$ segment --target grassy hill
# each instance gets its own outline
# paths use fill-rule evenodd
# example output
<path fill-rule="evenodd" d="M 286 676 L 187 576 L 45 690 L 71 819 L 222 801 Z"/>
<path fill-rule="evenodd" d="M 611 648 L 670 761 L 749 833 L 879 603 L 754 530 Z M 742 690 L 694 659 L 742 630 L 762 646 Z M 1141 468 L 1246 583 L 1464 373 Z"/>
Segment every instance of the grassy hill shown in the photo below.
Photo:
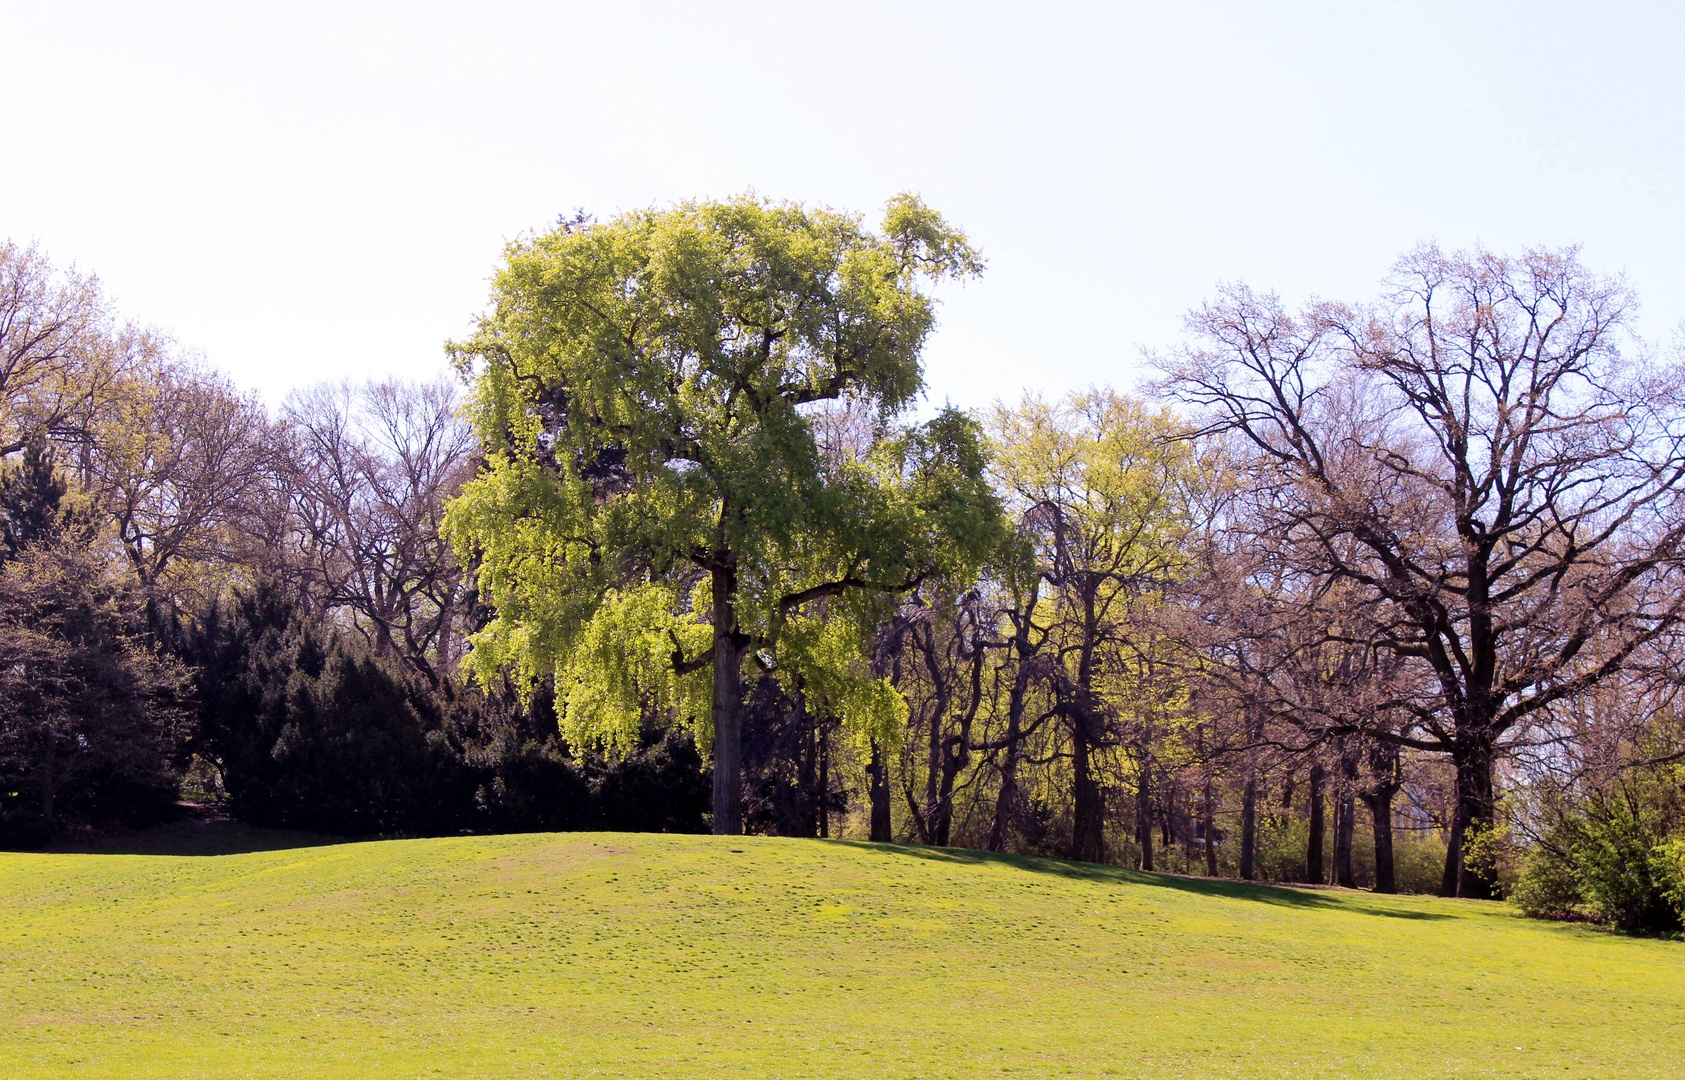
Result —
<path fill-rule="evenodd" d="M 379 842 L 212 856 L 0 854 L 0 1071 L 7 1077 L 977 1077 L 1002 1076 L 1474 1078 L 1679 1077 L 1685 1061 L 1685 945 L 1524 921 L 1500 905 L 1208 883 L 1042 860 L 833 842 L 570 833 Z"/>

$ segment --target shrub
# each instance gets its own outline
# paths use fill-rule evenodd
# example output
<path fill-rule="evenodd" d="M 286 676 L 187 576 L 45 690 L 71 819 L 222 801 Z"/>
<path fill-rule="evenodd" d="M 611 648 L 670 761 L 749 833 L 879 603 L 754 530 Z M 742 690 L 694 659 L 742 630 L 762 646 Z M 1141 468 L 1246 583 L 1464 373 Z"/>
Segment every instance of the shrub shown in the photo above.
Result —
<path fill-rule="evenodd" d="M 215 608 L 186 638 L 183 648 L 198 668 L 199 732 L 193 748 L 217 767 L 234 816 L 257 824 L 292 827 L 344 835 L 368 835 L 449 831 L 464 826 L 473 791 L 460 757 L 444 733 L 441 702 L 416 676 L 379 660 L 349 641 L 323 640 L 309 619 L 276 586 L 266 585 L 238 597 L 228 609 Z"/>
<path fill-rule="evenodd" d="M 1563 919 L 1572 918 L 1580 913 L 1583 899 L 1580 883 L 1571 858 L 1553 844 L 1540 843 L 1533 846 L 1526 857 L 1523 870 L 1509 896 L 1523 913 L 1533 917 Z"/>
<path fill-rule="evenodd" d="M 596 813 L 590 783 L 579 766 L 554 740 L 540 742 L 507 729 L 474 756 L 481 773 L 474 797 L 475 827 L 493 832 L 566 831 L 591 827 Z"/>
<path fill-rule="evenodd" d="M 615 760 L 602 762 L 593 786 L 598 804 L 600 826 L 608 830 L 686 833 L 708 832 L 706 815 L 712 808 L 712 777 L 702 769 L 701 757 L 690 735 L 674 729 L 655 741 L 646 733 L 644 746 Z"/>
<path fill-rule="evenodd" d="M 1396 886 L 1401 893 L 1432 895 L 1440 892 L 1447 849 L 1444 837 L 1437 829 L 1421 830 L 1395 830 L 1394 839 L 1394 859 Z"/>
<path fill-rule="evenodd" d="M 1685 923 L 1685 839 L 1676 838 L 1656 847 L 1654 851 L 1655 862 L 1659 868 L 1663 894 L 1678 919 Z"/>
<path fill-rule="evenodd" d="M 1668 800 L 1653 798 L 1652 778 L 1628 773 L 1584 792 L 1552 792 L 1538 800 L 1544 827 L 1527 854 L 1525 867 L 1512 897 L 1526 914 L 1555 918 L 1590 917 L 1624 931 L 1666 932 L 1680 929 L 1678 841 L 1667 837 L 1672 816 Z"/>

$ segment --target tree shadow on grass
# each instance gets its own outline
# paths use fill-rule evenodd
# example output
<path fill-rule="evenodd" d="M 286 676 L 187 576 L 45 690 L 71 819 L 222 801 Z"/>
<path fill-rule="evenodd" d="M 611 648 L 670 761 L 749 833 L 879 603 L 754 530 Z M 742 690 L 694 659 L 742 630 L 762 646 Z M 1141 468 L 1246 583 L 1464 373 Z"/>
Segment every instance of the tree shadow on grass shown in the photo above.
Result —
<path fill-rule="evenodd" d="M 347 838 L 288 829 L 259 827 L 238 821 L 212 810 L 184 805 L 181 818 L 149 828 L 108 832 L 85 831 L 68 833 L 44 845 L 13 845 L 0 840 L 0 851 L 26 851 L 51 854 L 205 856 L 240 854 L 348 843 Z"/>
<path fill-rule="evenodd" d="M 1356 894 L 1327 891 L 1309 886 L 1288 886 L 1144 872 L 1126 868 L 1041 857 L 992 853 L 962 848 L 943 848 L 855 841 L 835 841 L 867 852 L 910 857 L 956 865 L 1000 864 L 1023 870 L 1103 884 L 1124 884 L 1171 889 L 1194 894 L 1255 902 L 1307 910 L 1336 910 L 1390 918 L 1431 921 L 1446 920 L 1455 916 L 1435 912 L 1382 908 L 1350 902 L 1349 896 L 1382 899 L 1382 894 Z"/>

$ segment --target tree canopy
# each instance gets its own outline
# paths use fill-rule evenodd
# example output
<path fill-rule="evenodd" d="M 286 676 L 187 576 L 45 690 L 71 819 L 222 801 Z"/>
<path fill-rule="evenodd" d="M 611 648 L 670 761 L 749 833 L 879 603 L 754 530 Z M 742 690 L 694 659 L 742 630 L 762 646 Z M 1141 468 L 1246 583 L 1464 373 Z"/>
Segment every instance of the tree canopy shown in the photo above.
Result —
<path fill-rule="evenodd" d="M 473 384 L 469 413 L 488 453 L 485 466 L 452 509 L 447 526 L 498 615 L 474 640 L 473 662 L 483 677 L 510 666 L 530 682 L 554 676 L 568 734 L 575 739 L 629 743 L 647 710 L 669 710 L 713 747 L 716 831 L 740 832 L 739 724 L 742 666 L 751 657 L 860 731 L 893 735 L 904 705 L 863 661 L 874 605 L 940 569 L 975 564 L 998 535 L 1000 511 L 983 475 L 984 455 L 974 422 L 948 409 L 921 426 L 893 422 L 922 390 L 921 348 L 935 324 L 935 305 L 920 282 L 979 274 L 983 262 L 961 233 L 912 195 L 892 199 L 876 233 L 854 215 L 749 197 L 629 213 L 602 224 L 577 219 L 511 246 L 495 282 L 492 310 L 452 353 Z M 815 436 L 813 417 L 828 401 L 870 408 L 878 436 L 857 452 L 824 451 Z"/>

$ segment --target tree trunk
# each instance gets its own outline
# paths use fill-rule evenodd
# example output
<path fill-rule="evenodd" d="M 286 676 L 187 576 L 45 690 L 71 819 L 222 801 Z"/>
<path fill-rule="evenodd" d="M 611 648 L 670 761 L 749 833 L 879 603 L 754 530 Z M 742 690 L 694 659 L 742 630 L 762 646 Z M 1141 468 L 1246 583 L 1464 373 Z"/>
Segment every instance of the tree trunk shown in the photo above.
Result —
<path fill-rule="evenodd" d="M 1021 725 L 1030 674 L 1029 660 L 1020 648 L 1017 668 L 1008 703 L 1008 724 L 1005 739 L 1006 760 L 1001 767 L 1001 779 L 993 818 L 986 842 L 986 849 L 992 852 L 1003 852 L 1018 796 L 1016 777 L 1019 761 L 1019 746 L 1021 739 Z"/>
<path fill-rule="evenodd" d="M 1072 857 L 1078 861 L 1099 863 L 1103 861 L 1103 807 L 1098 785 L 1091 771 L 1091 747 L 1080 720 L 1074 727 L 1072 735 L 1073 767 L 1073 834 Z"/>
<path fill-rule="evenodd" d="M 1161 848 L 1165 851 L 1167 859 L 1173 843 L 1172 831 L 1176 813 L 1178 790 L 1177 779 L 1173 775 L 1163 794 L 1162 807 L 1163 811 L 1159 818 Z"/>
<path fill-rule="evenodd" d="M 1241 813 L 1241 843 L 1239 857 L 1239 875 L 1244 880 L 1255 880 L 1257 876 L 1255 861 L 1256 841 L 1256 814 L 1257 782 L 1255 776 L 1248 776 L 1244 786 Z"/>
<path fill-rule="evenodd" d="M 937 794 L 936 821 L 936 842 L 940 847 L 951 844 L 951 834 L 954 815 L 954 794 L 956 783 L 970 762 L 972 728 L 984 697 L 984 672 L 987 653 L 981 647 L 973 649 L 971 673 L 967 689 L 967 705 L 955 715 L 956 729 L 952 734 L 944 734 L 939 748 L 940 772 Z M 952 700 L 948 695 L 941 695 L 945 706 Z"/>
<path fill-rule="evenodd" d="M 741 748 L 742 661 L 745 644 L 738 632 L 735 616 L 735 573 L 732 569 L 717 567 L 713 570 L 714 635 L 712 648 L 713 684 L 712 716 L 714 727 L 713 774 L 713 834 L 718 835 L 740 835 L 742 831 Z"/>
<path fill-rule="evenodd" d="M 58 770 L 58 756 L 50 744 L 37 762 L 36 774 L 39 780 L 42 819 L 45 824 L 52 825 L 54 821 L 56 792 L 66 783 L 66 775 L 71 769 Z"/>
<path fill-rule="evenodd" d="M 1152 808 L 1150 782 L 1149 762 L 1144 747 L 1139 756 L 1137 775 L 1137 831 L 1141 849 L 1140 869 L 1149 872 L 1154 870 Z"/>
<path fill-rule="evenodd" d="M 1325 773 L 1322 763 L 1318 761 L 1312 765 L 1309 778 L 1309 834 L 1307 847 L 1305 879 L 1307 883 L 1324 884 L 1325 805 L 1323 783 Z"/>
<path fill-rule="evenodd" d="M 1498 894 L 1492 866 L 1470 865 L 1465 856 L 1465 848 L 1471 835 L 1489 830 L 1495 821 L 1495 795 L 1493 775 L 1493 750 L 1486 738 L 1472 738 L 1460 744 L 1454 759 L 1457 773 L 1457 804 L 1453 819 L 1441 889 L 1442 895 L 1492 900 Z"/>
<path fill-rule="evenodd" d="M 1340 763 L 1340 779 L 1336 803 L 1336 824 L 1334 842 L 1334 883 L 1347 888 L 1356 888 L 1353 860 L 1353 846 L 1355 827 L 1355 787 L 1357 776 L 1357 760 L 1352 748 L 1342 748 Z"/>
<path fill-rule="evenodd" d="M 800 835 L 809 839 L 820 835 L 819 816 L 823 800 L 818 791 L 819 751 L 819 736 L 814 718 L 805 706 L 805 695 L 799 692 L 795 696 L 796 715 L 802 740 L 797 779 L 798 807 Z"/>
<path fill-rule="evenodd" d="M 1370 745 L 1369 768 L 1372 778 L 1372 785 L 1360 795 L 1371 814 L 1375 853 L 1375 892 L 1389 894 L 1397 892 L 1393 840 L 1392 803 L 1401 785 L 1399 765 L 1400 751 L 1396 745 L 1377 740 Z"/>
<path fill-rule="evenodd" d="M 891 822 L 891 804 L 887 765 L 880 746 L 874 738 L 871 743 L 871 761 L 868 767 L 870 810 L 870 838 L 872 842 L 886 843 L 892 841 Z"/>
<path fill-rule="evenodd" d="M 1009 730 L 1009 741 L 1006 750 L 1006 759 L 1001 768 L 1001 776 L 994 814 L 986 841 L 986 850 L 993 852 L 1004 852 L 1008 832 L 1017 797 L 1016 775 L 1018 764 L 1018 751 L 1017 730 Z"/>
<path fill-rule="evenodd" d="M 926 768 L 925 796 L 922 816 L 924 842 L 934 846 L 946 846 L 946 841 L 940 834 L 942 825 L 939 786 L 941 746 L 941 722 L 946 706 L 946 693 L 938 692 L 938 703 L 933 707 L 927 734 L 928 740 Z"/>
<path fill-rule="evenodd" d="M 1258 709 L 1249 705 L 1246 711 L 1246 730 L 1247 746 L 1244 759 L 1245 779 L 1243 787 L 1240 829 L 1239 875 L 1242 880 L 1255 880 L 1258 875 L 1256 863 L 1256 834 L 1258 786 L 1257 779 L 1257 743 L 1261 740 L 1263 722 Z"/>
<path fill-rule="evenodd" d="M 820 838 L 829 838 L 829 810 L 828 806 L 829 780 L 828 728 L 819 724 L 818 739 L 818 792 L 819 834 Z"/>
<path fill-rule="evenodd" d="M 1333 856 L 1335 884 L 1348 888 L 1356 888 L 1353 860 L 1353 848 L 1355 825 L 1355 797 L 1349 790 L 1342 788 L 1337 797 L 1335 813 L 1335 830 Z"/>
<path fill-rule="evenodd" d="M 1203 822 L 1206 871 L 1208 877 L 1216 877 L 1218 873 L 1215 832 L 1215 798 L 1212 781 L 1208 776 L 1204 794 L 1204 815 Z"/>
<path fill-rule="evenodd" d="M 1371 791 L 1364 793 L 1362 797 L 1372 816 L 1375 873 L 1374 892 L 1390 894 L 1397 892 L 1393 849 L 1392 802 L 1397 788 L 1389 785 L 1382 785 Z"/>
<path fill-rule="evenodd" d="M 1016 774 L 1018 763 L 1018 745 L 1014 740 L 1006 749 L 1006 760 L 1001 769 L 1000 787 L 997 796 L 995 810 L 986 842 L 986 850 L 993 852 L 1004 851 L 1011 818 L 1017 797 Z"/>

